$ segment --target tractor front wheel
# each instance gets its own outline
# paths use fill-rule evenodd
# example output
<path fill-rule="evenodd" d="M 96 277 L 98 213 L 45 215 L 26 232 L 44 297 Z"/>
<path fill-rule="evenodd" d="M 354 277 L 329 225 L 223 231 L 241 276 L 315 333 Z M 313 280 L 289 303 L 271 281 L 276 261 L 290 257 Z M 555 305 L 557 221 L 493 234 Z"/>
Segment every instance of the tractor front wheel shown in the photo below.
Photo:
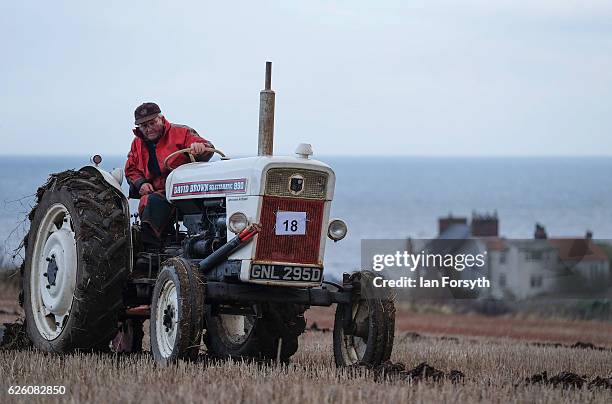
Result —
<path fill-rule="evenodd" d="M 374 288 L 372 282 L 375 275 L 367 270 L 351 274 L 351 279 L 357 297 L 349 304 L 337 304 L 333 334 L 334 357 L 337 367 L 341 367 L 361 363 L 375 366 L 390 359 L 394 339 L 395 317 L 395 309 L 393 296 L 386 290 Z"/>
<path fill-rule="evenodd" d="M 155 361 L 164 364 L 174 362 L 180 359 L 189 360 L 196 360 L 199 351 L 203 328 L 204 288 L 197 271 L 184 259 L 175 257 L 168 260 L 163 263 L 154 288 L 151 310 L 150 327 L 151 350 Z"/>

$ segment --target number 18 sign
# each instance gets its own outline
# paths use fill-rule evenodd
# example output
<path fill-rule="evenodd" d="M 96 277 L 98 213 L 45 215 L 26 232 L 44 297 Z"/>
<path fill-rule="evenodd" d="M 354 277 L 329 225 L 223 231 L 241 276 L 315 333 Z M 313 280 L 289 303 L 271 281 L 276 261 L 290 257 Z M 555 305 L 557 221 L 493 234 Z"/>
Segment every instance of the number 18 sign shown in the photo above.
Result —
<path fill-rule="evenodd" d="M 275 235 L 306 235 L 306 212 L 300 212 L 278 211 L 276 214 Z"/>

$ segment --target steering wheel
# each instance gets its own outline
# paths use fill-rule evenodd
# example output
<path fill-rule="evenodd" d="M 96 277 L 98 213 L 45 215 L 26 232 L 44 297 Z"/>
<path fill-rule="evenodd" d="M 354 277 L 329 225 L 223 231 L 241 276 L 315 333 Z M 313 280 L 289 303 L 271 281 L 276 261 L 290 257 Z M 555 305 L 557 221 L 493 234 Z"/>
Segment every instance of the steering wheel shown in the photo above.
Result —
<path fill-rule="evenodd" d="M 168 165 L 168 161 L 173 157 L 179 154 L 184 153 L 189 155 L 191 162 L 196 162 L 195 157 L 188 151 L 192 150 L 190 148 L 186 148 L 174 152 L 167 156 L 164 161 L 164 167 L 170 171 L 174 170 L 177 167 L 172 167 Z M 222 160 L 229 160 L 229 158 L 221 151 L 217 149 L 207 147 L 203 150 L 206 152 L 211 152 L 216 153 L 220 155 Z"/>

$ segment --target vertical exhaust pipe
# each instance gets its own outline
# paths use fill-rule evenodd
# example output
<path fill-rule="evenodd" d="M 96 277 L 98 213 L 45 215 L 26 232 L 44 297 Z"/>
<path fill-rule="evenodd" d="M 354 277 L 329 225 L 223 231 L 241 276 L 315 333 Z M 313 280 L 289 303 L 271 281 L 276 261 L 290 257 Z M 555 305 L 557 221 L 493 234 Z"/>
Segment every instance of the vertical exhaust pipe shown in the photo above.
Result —
<path fill-rule="evenodd" d="M 259 129 L 258 146 L 258 156 L 272 156 L 273 154 L 274 117 L 275 99 L 275 94 L 271 87 L 271 74 L 272 62 L 266 62 L 265 88 L 260 93 Z"/>

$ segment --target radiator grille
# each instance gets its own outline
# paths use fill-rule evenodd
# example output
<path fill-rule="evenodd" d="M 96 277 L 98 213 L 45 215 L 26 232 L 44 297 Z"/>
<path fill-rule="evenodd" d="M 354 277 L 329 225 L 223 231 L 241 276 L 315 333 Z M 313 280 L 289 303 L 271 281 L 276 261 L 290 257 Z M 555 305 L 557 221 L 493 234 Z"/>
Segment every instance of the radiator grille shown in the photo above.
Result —
<path fill-rule="evenodd" d="M 306 200 L 282 198 L 265 196 L 263 200 L 260 223 L 262 227 L 258 237 L 255 261 L 261 261 L 304 264 L 319 264 L 319 252 L 324 206 L 324 200 Z M 275 235 L 276 211 L 306 212 L 306 235 Z"/>
<path fill-rule="evenodd" d="M 267 175 L 265 193 L 266 195 L 287 197 L 292 198 L 321 199 L 325 199 L 328 179 L 328 174 L 324 172 L 312 170 L 280 168 L 274 168 L 267 171 Z M 294 194 L 289 190 L 289 185 L 291 177 L 296 175 L 301 176 L 304 181 L 303 191 L 298 194 Z"/>

